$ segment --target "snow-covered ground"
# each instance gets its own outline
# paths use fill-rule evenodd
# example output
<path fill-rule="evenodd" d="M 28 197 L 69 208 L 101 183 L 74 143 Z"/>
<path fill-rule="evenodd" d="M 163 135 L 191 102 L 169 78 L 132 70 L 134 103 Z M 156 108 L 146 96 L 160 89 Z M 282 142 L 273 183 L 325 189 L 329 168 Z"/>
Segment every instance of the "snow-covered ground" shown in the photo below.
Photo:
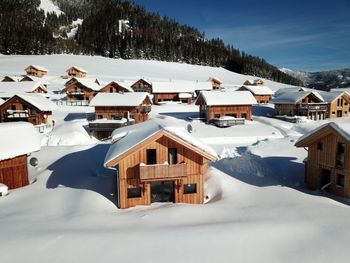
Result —
<path fill-rule="evenodd" d="M 214 148 L 221 159 L 212 165 L 205 179 L 205 194 L 210 198 L 205 205 L 173 204 L 154 204 L 149 207 L 137 207 L 121 211 L 115 207 L 115 173 L 103 167 L 103 160 L 110 145 L 91 138 L 88 133 L 86 117 L 94 110 L 89 107 L 73 107 L 61 106 L 54 113 L 56 125 L 52 133 L 44 136 L 42 150 L 31 155 L 39 159 L 39 166 L 29 168 L 30 176 L 37 179 L 35 183 L 23 188 L 10 191 L 9 195 L 0 198 L 0 257 L 2 262 L 116 262 L 277 262 L 345 262 L 347 257 L 347 245 L 350 241 L 349 225 L 350 209 L 346 201 L 338 202 L 319 192 L 308 191 L 303 184 L 304 167 L 302 162 L 308 153 L 303 149 L 294 147 L 295 142 L 302 134 L 326 122 L 322 121 L 294 124 L 266 117 L 271 110 L 270 106 L 255 106 L 253 121 L 241 126 L 219 128 L 196 121 L 189 121 L 189 117 L 198 117 L 198 106 L 181 104 L 166 104 L 152 107 L 151 117 L 167 117 L 172 125 L 184 127 L 191 123 L 193 136 Z M 127 70 L 124 66 L 135 65 L 141 77 L 145 72 L 156 77 L 157 68 L 164 65 L 159 76 L 165 78 L 204 79 L 215 73 L 226 81 L 238 81 L 237 75 L 224 70 L 169 63 L 109 60 L 104 58 L 80 57 L 73 61 L 71 56 L 0 56 L 0 74 L 20 73 L 25 65 L 36 64 L 48 67 L 53 79 L 64 73 L 64 69 L 73 63 L 111 79 L 116 75 L 133 77 L 131 69 Z M 350 122 L 350 118 L 342 118 L 337 122 Z"/>

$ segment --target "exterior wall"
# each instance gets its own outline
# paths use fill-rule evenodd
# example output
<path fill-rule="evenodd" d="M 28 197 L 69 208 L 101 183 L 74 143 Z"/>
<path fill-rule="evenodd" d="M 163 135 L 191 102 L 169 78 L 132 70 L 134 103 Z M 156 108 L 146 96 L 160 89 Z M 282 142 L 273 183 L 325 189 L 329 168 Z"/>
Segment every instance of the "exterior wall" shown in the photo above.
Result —
<path fill-rule="evenodd" d="M 259 104 L 266 104 L 270 102 L 271 98 L 271 96 L 269 95 L 254 95 L 253 93 L 253 97 L 254 96 L 258 103 Z"/>
<path fill-rule="evenodd" d="M 65 92 L 67 93 L 67 99 L 71 101 L 80 100 L 84 100 L 91 101 L 93 98 L 97 93 L 97 92 L 90 89 L 84 86 L 78 82 L 73 82 L 73 83 L 65 88 Z"/>
<path fill-rule="evenodd" d="M 186 170 L 187 176 L 180 179 L 173 179 L 175 186 L 174 184 L 175 203 L 181 203 L 202 204 L 204 201 L 204 188 L 203 175 L 206 171 L 208 167 L 208 162 L 204 160 L 202 156 L 194 152 L 189 150 L 181 144 L 166 137 L 162 135 L 162 137 L 154 141 L 144 145 L 138 150 L 129 155 L 119 162 L 118 186 L 119 188 L 119 200 L 120 208 L 126 208 L 138 205 L 151 205 L 151 191 L 150 182 L 141 182 L 139 170 L 139 163 L 147 163 L 146 150 L 149 149 L 156 149 L 157 153 L 157 164 L 163 164 L 168 161 L 168 148 L 177 148 L 177 157 L 178 163 L 185 163 L 187 166 Z M 142 191 L 142 194 L 140 198 L 127 198 L 127 188 L 141 187 Z M 197 184 L 197 193 L 191 194 L 184 194 L 184 184 Z M 168 179 L 164 179 L 164 181 L 169 181 Z"/>
<path fill-rule="evenodd" d="M 51 111 L 45 112 L 40 111 L 30 104 L 17 97 L 13 97 L 1 105 L 0 106 L 0 122 L 26 121 L 32 123 L 33 125 L 48 124 L 52 121 L 52 113 Z M 27 113 L 26 114 L 22 114 L 22 115 L 15 118 L 11 118 L 7 117 L 7 110 L 25 111 L 26 109 Z"/>
<path fill-rule="evenodd" d="M 190 98 L 183 99 L 179 99 L 178 93 L 155 93 L 154 96 L 154 103 L 156 104 L 163 101 L 181 101 L 181 102 L 190 104 L 192 103 L 192 99 Z"/>
<path fill-rule="evenodd" d="M 329 105 L 328 113 L 327 117 L 331 119 L 334 119 L 340 117 L 345 117 L 349 116 L 349 109 L 350 101 L 348 97 L 343 95 L 339 98 L 335 100 L 331 103 Z"/>
<path fill-rule="evenodd" d="M 135 92 L 149 92 L 147 93 L 152 94 L 153 90 L 152 92 L 152 85 L 151 85 L 145 81 L 141 79 L 139 80 L 132 85 L 131 87 L 134 91 Z"/>
<path fill-rule="evenodd" d="M 275 110 L 276 110 L 278 115 L 285 115 L 292 116 L 296 115 L 296 105 L 294 104 L 275 104 Z"/>
<path fill-rule="evenodd" d="M 2 82 L 15 82 L 13 79 L 7 76 L 5 76 L 2 80 Z"/>
<path fill-rule="evenodd" d="M 38 77 L 42 77 L 48 74 L 47 73 L 46 71 L 41 71 L 34 68 L 30 66 L 31 67 L 29 67 L 25 70 L 28 76 L 29 75 Z"/>
<path fill-rule="evenodd" d="M 88 73 L 79 71 L 73 67 L 69 69 L 67 73 L 68 73 L 69 76 L 74 77 L 82 78 L 86 77 L 87 74 Z"/>
<path fill-rule="evenodd" d="M 135 121 L 135 123 L 138 123 L 143 122 L 149 119 L 149 115 L 148 112 L 142 112 L 141 110 L 141 106 L 137 106 L 139 107 L 95 107 L 95 113 L 96 119 L 106 119 L 110 120 L 114 119 L 112 117 L 113 115 L 119 117 L 126 118 L 128 117 L 128 113 L 129 111 L 129 116 L 132 115 L 132 117 Z"/>
<path fill-rule="evenodd" d="M 220 90 L 221 88 L 221 83 L 214 80 L 211 80 L 213 88 L 213 90 Z"/>
<path fill-rule="evenodd" d="M 28 176 L 27 157 L 26 155 L 22 155 L 12 159 L 8 159 L 6 160 L 0 161 L 0 182 L 6 185 L 10 188 L 8 189 L 13 189 L 25 186 L 29 184 Z"/>
<path fill-rule="evenodd" d="M 99 92 L 106 93 L 117 93 L 128 92 L 130 91 L 120 86 L 116 83 L 111 83 L 102 88 Z"/>
<path fill-rule="evenodd" d="M 330 170 L 331 180 L 331 184 L 329 188 L 329 191 L 334 194 L 348 198 L 350 198 L 350 143 L 346 144 L 345 155 L 345 164 L 344 168 L 338 168 L 336 165 L 336 159 L 337 143 L 339 142 L 346 143 L 343 139 L 335 133 L 333 133 L 319 139 L 317 142 L 309 146 L 308 151 L 308 159 L 307 164 L 305 168 L 306 175 L 305 176 L 305 182 L 308 187 L 314 190 L 320 189 L 323 185 L 322 184 L 322 169 Z M 338 174 L 345 175 L 345 182 L 344 187 L 337 186 L 337 178 Z M 323 150 L 318 150 L 318 143 L 323 143 Z"/>
<path fill-rule="evenodd" d="M 236 114 L 236 118 L 242 118 L 242 114 L 246 114 L 246 119 L 251 121 L 252 117 L 252 105 L 240 105 L 214 106 L 210 106 L 206 107 L 205 105 L 201 105 L 200 108 L 200 116 L 206 119 L 208 123 L 209 122 L 215 119 L 215 115 L 219 114 L 221 116 L 219 117 L 228 116 L 232 116 L 232 114 Z"/>

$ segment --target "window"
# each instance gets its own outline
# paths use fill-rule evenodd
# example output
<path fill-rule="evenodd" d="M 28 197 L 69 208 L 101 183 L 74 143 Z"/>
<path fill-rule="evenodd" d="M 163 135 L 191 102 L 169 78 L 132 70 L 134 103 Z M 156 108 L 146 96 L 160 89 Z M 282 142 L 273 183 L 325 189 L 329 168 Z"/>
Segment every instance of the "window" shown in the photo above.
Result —
<path fill-rule="evenodd" d="M 113 93 L 114 91 L 113 87 L 110 87 L 110 93 Z"/>
<path fill-rule="evenodd" d="M 337 177 L 337 186 L 344 187 L 345 183 L 345 176 L 341 174 L 338 174 Z"/>
<path fill-rule="evenodd" d="M 215 119 L 216 118 L 220 118 L 221 115 L 219 114 L 214 114 Z"/>
<path fill-rule="evenodd" d="M 168 163 L 171 165 L 176 164 L 178 163 L 177 156 L 177 148 L 169 148 L 168 151 Z"/>
<path fill-rule="evenodd" d="M 16 110 L 16 105 L 12 105 L 11 108 L 12 110 Z"/>
<path fill-rule="evenodd" d="M 335 112 L 333 110 L 332 115 L 335 115 Z"/>
<path fill-rule="evenodd" d="M 197 193 L 197 189 L 196 184 L 184 184 L 184 194 L 192 194 Z"/>
<path fill-rule="evenodd" d="M 157 164 L 157 162 L 156 149 L 148 149 L 146 150 L 147 160 L 147 165 L 152 165 Z"/>
<path fill-rule="evenodd" d="M 103 119 L 103 115 L 97 115 L 97 119 Z"/>
<path fill-rule="evenodd" d="M 142 196 L 141 191 L 142 193 L 141 188 L 142 187 L 137 187 L 135 188 L 128 188 L 127 191 L 127 197 L 130 198 L 140 198 Z"/>
<path fill-rule="evenodd" d="M 337 145 L 336 162 L 336 166 L 340 168 L 343 168 L 344 166 L 344 161 L 345 147 L 345 143 L 338 143 Z"/>
<path fill-rule="evenodd" d="M 247 113 L 241 113 L 241 118 L 247 119 Z"/>
<path fill-rule="evenodd" d="M 317 149 L 322 151 L 323 149 L 323 143 L 319 142 L 317 145 Z"/>

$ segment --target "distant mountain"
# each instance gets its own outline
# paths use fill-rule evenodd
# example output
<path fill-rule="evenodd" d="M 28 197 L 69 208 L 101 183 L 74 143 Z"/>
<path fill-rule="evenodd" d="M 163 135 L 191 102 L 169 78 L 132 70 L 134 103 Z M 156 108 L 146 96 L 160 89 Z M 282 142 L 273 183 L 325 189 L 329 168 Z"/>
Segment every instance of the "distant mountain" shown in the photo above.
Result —
<path fill-rule="evenodd" d="M 302 85 L 299 80 L 281 71 L 261 58 L 247 54 L 230 45 L 226 45 L 221 39 L 207 39 L 204 34 L 197 29 L 187 25 L 183 25 L 170 18 L 161 16 L 155 13 L 150 13 L 132 2 L 123 0 L 1 0 L 0 5 L 0 54 L 37 54 L 68 53 L 90 55 L 99 55 L 112 58 L 156 60 L 174 62 L 183 62 L 191 64 L 208 66 L 223 67 L 234 72 L 263 78 L 294 85 Z"/>

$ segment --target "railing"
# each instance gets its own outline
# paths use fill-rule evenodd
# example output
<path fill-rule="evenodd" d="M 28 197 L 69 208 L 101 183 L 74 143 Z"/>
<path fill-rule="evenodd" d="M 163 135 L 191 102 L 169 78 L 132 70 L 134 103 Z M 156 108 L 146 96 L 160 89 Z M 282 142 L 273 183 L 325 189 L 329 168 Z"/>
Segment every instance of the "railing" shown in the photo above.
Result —
<path fill-rule="evenodd" d="M 151 110 L 151 106 L 149 105 L 145 106 L 141 106 L 140 108 L 140 112 L 143 113 L 149 113 Z"/>
<path fill-rule="evenodd" d="M 29 116 L 28 110 L 7 110 L 6 115 L 7 118 L 28 118 Z"/>
<path fill-rule="evenodd" d="M 75 91 L 73 92 L 69 92 L 66 94 L 71 95 L 83 95 L 86 93 L 83 91 Z"/>
<path fill-rule="evenodd" d="M 71 106 L 89 106 L 89 101 L 87 100 L 57 100 L 59 101 L 54 101 L 56 104 L 60 106 L 60 105 Z"/>
<path fill-rule="evenodd" d="M 216 118 L 218 119 L 214 119 L 214 124 L 219 127 L 228 127 L 236 125 L 244 125 L 245 123 L 245 119 L 243 118 L 227 119 L 223 118 L 225 119 Z"/>
<path fill-rule="evenodd" d="M 185 177 L 187 176 L 187 166 L 184 162 L 180 164 L 170 165 L 166 164 L 148 165 L 142 165 L 142 163 L 139 167 L 140 177 L 141 181 L 159 180 L 166 179 L 173 179 Z"/>
<path fill-rule="evenodd" d="M 327 111 L 328 107 L 328 105 L 323 103 L 322 104 L 316 103 L 307 103 L 309 104 L 303 103 L 305 104 L 300 104 L 299 107 L 300 110 L 314 110 L 323 111 Z"/>

